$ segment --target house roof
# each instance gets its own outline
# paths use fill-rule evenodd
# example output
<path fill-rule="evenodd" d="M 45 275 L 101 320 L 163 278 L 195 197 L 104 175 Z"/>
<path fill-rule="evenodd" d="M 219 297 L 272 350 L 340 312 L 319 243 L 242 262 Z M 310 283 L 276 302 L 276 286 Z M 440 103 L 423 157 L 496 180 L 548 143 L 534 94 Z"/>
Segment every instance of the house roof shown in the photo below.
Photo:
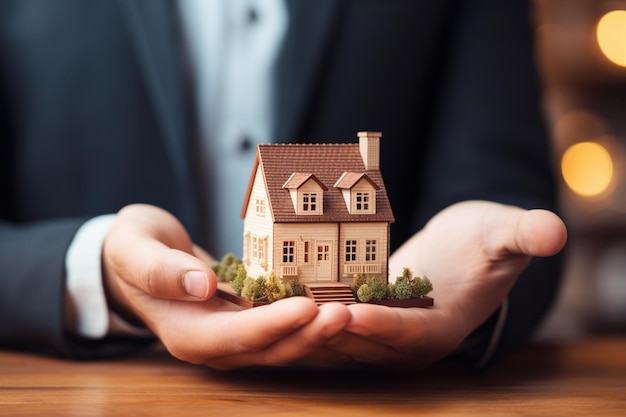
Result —
<path fill-rule="evenodd" d="M 298 189 L 311 178 L 314 181 L 319 184 L 320 188 L 325 191 L 329 190 L 322 182 L 316 178 L 314 174 L 308 173 L 293 173 L 288 179 L 282 187 L 288 189 Z"/>
<path fill-rule="evenodd" d="M 358 143 L 346 144 L 273 144 L 259 145 L 241 215 L 245 216 L 258 166 L 264 178 L 269 199 L 268 204 L 273 221 L 277 223 L 300 222 L 358 222 L 369 221 L 394 222 L 394 217 L 380 170 L 365 170 Z M 335 186 L 343 175 L 342 185 L 352 182 L 353 184 L 365 176 L 373 185 L 376 190 L 376 214 L 349 214 L 341 189 Z M 296 215 L 287 185 L 296 188 L 312 176 L 328 190 L 323 193 L 323 215 Z M 346 173 L 350 174 L 346 180 Z"/>
<path fill-rule="evenodd" d="M 361 179 L 365 179 L 376 189 L 380 188 L 363 172 L 359 173 L 349 172 L 344 172 L 334 185 L 334 187 L 342 189 L 350 189 L 354 187 Z"/>

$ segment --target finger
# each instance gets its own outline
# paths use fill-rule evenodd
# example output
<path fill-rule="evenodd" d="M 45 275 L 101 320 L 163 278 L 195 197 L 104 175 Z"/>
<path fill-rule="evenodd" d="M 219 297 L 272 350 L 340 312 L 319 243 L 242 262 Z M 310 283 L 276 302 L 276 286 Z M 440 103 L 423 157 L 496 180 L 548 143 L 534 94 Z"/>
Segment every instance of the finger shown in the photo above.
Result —
<path fill-rule="evenodd" d="M 345 328 L 352 318 L 347 306 L 336 303 L 329 303 L 319 307 L 319 311 L 315 318 L 296 332 L 291 334 L 272 346 L 264 353 L 262 363 L 266 365 L 287 365 L 301 358 L 310 354 L 328 341 L 338 333 Z"/>
<path fill-rule="evenodd" d="M 318 309 L 313 300 L 303 297 L 293 297 L 261 307 L 238 311 L 220 311 L 211 305 L 224 300 L 213 299 L 207 302 L 206 311 L 196 308 L 204 306 L 196 304 L 179 305 L 177 309 L 169 313 L 169 318 L 177 317 L 176 326 L 170 326 L 160 336 L 171 353 L 180 359 L 197 364 L 203 363 L 221 369 L 250 365 L 251 360 L 244 361 L 243 358 L 252 353 L 258 353 L 310 322 L 318 315 Z M 229 362 L 225 359 L 230 357 L 236 358 Z"/>
<path fill-rule="evenodd" d="M 512 207 L 506 207 L 506 210 L 499 210 L 492 212 L 492 215 L 485 217 L 484 229 L 485 233 L 484 243 L 486 248 L 499 255 L 510 253 L 532 256 L 550 256 L 559 252 L 565 245 L 567 238 L 567 231 L 565 225 L 561 219 L 553 213 L 546 210 L 532 210 L 528 211 Z"/>
<path fill-rule="evenodd" d="M 520 219 L 518 245 L 523 253 L 534 256 L 551 256 L 559 252 L 565 246 L 567 239 L 567 230 L 563 221 L 555 214 L 546 210 L 531 210 L 524 213 Z"/>
<path fill-rule="evenodd" d="M 460 330 L 456 328 L 456 324 L 446 320 L 445 314 L 439 309 L 397 308 L 389 308 L 365 304 L 357 304 L 349 307 L 352 315 L 352 320 L 341 337 L 335 338 L 332 342 L 332 347 L 339 350 L 343 353 L 352 356 L 356 361 L 377 364 L 401 364 L 412 369 L 421 367 L 433 362 L 454 349 L 460 342 Z M 405 361 L 410 358 L 409 362 Z"/>
<path fill-rule="evenodd" d="M 346 330 L 364 337 L 376 340 L 377 342 L 389 345 L 399 350 L 412 351 L 419 345 L 423 344 L 423 338 L 427 319 L 423 313 L 428 310 L 409 308 L 390 308 L 362 303 L 358 303 L 349 307 L 352 319 Z"/>
<path fill-rule="evenodd" d="M 371 339 L 349 332 L 343 332 L 335 338 L 329 344 L 329 348 L 335 349 L 325 354 L 331 362 L 337 358 L 342 359 L 345 364 L 364 363 L 371 365 L 384 365 L 386 369 L 395 369 L 395 368 L 407 370 L 419 369 L 432 362 L 426 361 L 423 355 L 418 352 L 414 352 L 408 353 L 399 351 L 394 348 Z"/>
<path fill-rule="evenodd" d="M 257 345 L 256 349 L 236 354 L 212 359 L 206 364 L 219 369 L 230 369 L 245 366 L 285 366 L 293 363 L 310 355 L 322 346 L 344 328 L 350 320 L 350 314 L 346 306 L 335 303 L 330 303 L 320 307 L 316 316 L 309 322 L 297 330 L 287 334 L 275 334 L 275 338 L 269 345 L 267 339 L 263 347 Z"/>
<path fill-rule="evenodd" d="M 192 301 L 202 301 L 208 299 L 215 293 L 217 286 L 217 279 L 214 273 L 204 262 L 192 255 L 181 250 L 171 248 L 149 236 L 141 233 L 128 232 L 124 231 L 112 231 L 110 239 L 105 240 L 105 246 L 103 250 L 103 263 L 108 273 L 114 273 L 121 277 L 129 284 L 154 297 L 168 299 Z"/>

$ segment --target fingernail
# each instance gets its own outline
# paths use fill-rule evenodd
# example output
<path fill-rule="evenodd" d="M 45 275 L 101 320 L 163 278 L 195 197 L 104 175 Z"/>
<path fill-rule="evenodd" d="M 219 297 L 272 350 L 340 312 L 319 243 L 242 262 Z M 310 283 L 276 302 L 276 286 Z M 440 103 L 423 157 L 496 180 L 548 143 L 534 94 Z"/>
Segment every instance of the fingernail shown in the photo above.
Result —
<path fill-rule="evenodd" d="M 183 277 L 183 285 L 187 293 L 188 294 L 194 297 L 201 298 L 207 298 L 209 291 L 209 286 L 208 277 L 206 273 L 202 271 L 187 271 Z"/>

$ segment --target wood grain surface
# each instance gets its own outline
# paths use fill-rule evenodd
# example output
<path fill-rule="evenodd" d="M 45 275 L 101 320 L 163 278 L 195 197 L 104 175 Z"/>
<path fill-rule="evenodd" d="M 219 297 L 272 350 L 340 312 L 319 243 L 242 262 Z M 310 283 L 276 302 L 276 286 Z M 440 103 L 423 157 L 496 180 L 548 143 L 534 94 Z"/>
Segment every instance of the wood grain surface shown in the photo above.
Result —
<path fill-rule="evenodd" d="M 476 374 L 454 365 L 442 365 L 418 374 L 400 374 L 369 369 L 349 370 L 307 369 L 303 368 L 259 369 L 223 373 L 177 361 L 162 351 L 152 351 L 138 357 L 92 362 L 76 362 L 0 350 L 0 416 L 226 416 L 384 416 L 388 415 L 505 416 L 626 416 L 626 338 L 620 339 L 596 339 L 561 345 L 532 345 L 524 348 L 484 373 Z"/>

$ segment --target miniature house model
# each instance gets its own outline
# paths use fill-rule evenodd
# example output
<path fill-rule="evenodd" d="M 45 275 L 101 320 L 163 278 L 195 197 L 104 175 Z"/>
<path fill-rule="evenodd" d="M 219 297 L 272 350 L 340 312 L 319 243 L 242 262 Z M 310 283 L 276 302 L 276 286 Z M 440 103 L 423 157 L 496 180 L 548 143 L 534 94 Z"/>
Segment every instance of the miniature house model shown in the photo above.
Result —
<path fill-rule="evenodd" d="M 389 227 L 394 218 L 379 167 L 380 144 L 381 132 L 358 132 L 359 143 L 339 144 L 271 144 L 258 146 L 255 160 L 241 215 L 244 220 L 244 239 L 243 261 L 250 277 L 267 275 L 271 272 L 284 279 L 296 278 L 301 282 L 351 282 L 353 275 L 359 273 L 378 274 L 387 279 L 389 248 Z"/>

